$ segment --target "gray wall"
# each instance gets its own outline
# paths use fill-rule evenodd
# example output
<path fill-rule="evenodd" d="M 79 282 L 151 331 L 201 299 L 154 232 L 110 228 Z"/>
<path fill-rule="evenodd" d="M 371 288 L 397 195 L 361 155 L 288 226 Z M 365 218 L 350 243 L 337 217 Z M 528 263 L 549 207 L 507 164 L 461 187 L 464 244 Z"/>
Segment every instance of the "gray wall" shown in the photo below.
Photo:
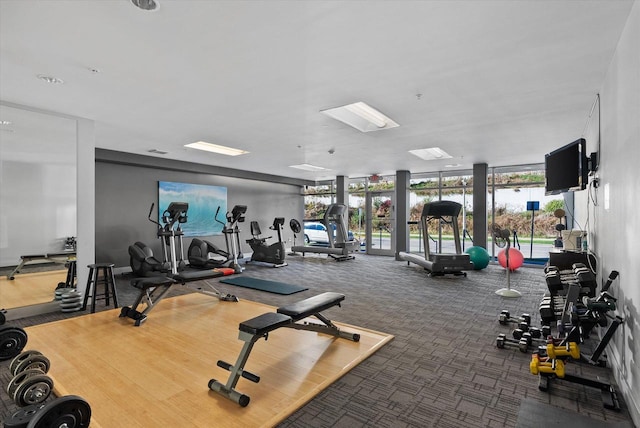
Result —
<path fill-rule="evenodd" d="M 586 134 L 588 152 L 599 151 L 601 160 L 597 175 L 600 184 L 589 193 L 585 191 L 574 193 L 576 217 L 579 224 L 588 225 L 590 250 L 597 256 L 599 274 L 605 280 L 611 270 L 617 270 L 621 273 L 611 290 L 618 301 L 617 314 L 625 318 L 625 324 L 614 334 L 613 343 L 608 347 L 609 358 L 617 383 L 625 398 L 636 426 L 640 426 L 640 308 L 640 288 L 638 284 L 640 273 L 638 238 L 640 234 L 640 210 L 637 205 L 640 200 L 639 174 L 636 165 L 640 155 L 640 2 L 635 2 L 600 91 L 600 108 L 595 109 Z"/>
<path fill-rule="evenodd" d="M 115 163 L 111 160 L 102 162 L 97 154 L 96 161 L 96 213 L 96 262 L 112 262 L 119 268 L 129 266 L 128 246 L 137 241 L 143 241 L 152 248 L 157 257 L 161 258 L 161 244 L 156 235 L 156 227 L 148 221 L 147 217 L 151 203 L 155 203 L 154 218 L 157 218 L 157 181 L 170 181 L 221 186 L 227 187 L 227 205 L 229 210 L 236 204 L 247 205 L 246 222 L 240 224 L 242 249 L 244 253 L 250 253 L 251 249 L 244 241 L 251 238 L 249 222 L 255 220 L 259 222 L 264 236 L 274 236 L 267 243 L 275 242 L 275 233 L 268 229 L 276 216 L 285 217 L 284 238 L 289 248 L 294 236 L 288 225 L 290 218 L 296 218 L 302 222 L 303 212 L 303 202 L 300 185 L 260 181 L 244 178 L 222 176 L 182 170 L 185 163 L 176 163 L 177 170 L 168 169 L 164 158 L 161 167 L 151 167 L 147 161 L 144 166 L 128 163 Z M 224 249 L 225 244 L 223 235 L 205 238 Z M 185 257 L 191 238 L 184 238 Z"/>

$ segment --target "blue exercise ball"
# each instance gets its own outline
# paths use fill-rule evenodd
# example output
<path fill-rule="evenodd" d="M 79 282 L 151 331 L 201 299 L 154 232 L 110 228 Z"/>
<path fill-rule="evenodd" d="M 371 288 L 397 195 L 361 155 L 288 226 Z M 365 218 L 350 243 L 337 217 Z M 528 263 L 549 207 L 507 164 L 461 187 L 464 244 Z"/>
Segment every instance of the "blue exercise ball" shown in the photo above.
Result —
<path fill-rule="evenodd" d="M 473 262 L 474 266 L 474 270 L 479 270 L 483 269 L 487 267 L 490 261 L 491 257 L 485 248 L 478 246 L 472 246 L 465 251 L 470 257 L 471 262 Z"/>

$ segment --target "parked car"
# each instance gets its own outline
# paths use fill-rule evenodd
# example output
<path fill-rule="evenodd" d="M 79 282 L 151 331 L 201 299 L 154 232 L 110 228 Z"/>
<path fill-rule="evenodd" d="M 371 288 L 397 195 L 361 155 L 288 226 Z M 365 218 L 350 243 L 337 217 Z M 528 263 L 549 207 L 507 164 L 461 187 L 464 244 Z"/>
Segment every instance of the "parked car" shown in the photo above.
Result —
<path fill-rule="evenodd" d="M 304 239 L 305 243 L 312 243 L 323 244 L 328 245 L 328 235 L 326 226 L 322 223 L 318 222 L 304 222 Z M 350 231 L 348 231 L 348 240 L 355 240 L 353 233 Z M 335 224 L 333 233 L 335 238 Z"/>

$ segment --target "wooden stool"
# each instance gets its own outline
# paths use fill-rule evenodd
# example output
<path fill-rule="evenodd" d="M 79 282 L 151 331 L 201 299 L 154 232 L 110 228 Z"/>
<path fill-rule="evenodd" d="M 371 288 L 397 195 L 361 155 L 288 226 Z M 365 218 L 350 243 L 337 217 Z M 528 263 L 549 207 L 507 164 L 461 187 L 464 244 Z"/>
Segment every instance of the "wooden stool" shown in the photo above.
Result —
<path fill-rule="evenodd" d="M 71 260 L 67 262 L 68 267 L 66 280 L 65 283 L 65 287 L 68 288 L 75 288 L 76 286 L 77 274 L 77 265 L 76 260 Z"/>
<path fill-rule="evenodd" d="M 82 310 L 86 310 L 88 300 L 90 295 L 92 299 L 91 308 L 91 313 L 95 313 L 95 304 L 97 299 L 101 300 L 105 300 L 106 305 L 109 306 L 111 297 L 113 298 L 114 308 L 118 307 L 114 276 L 113 271 L 114 264 L 110 263 L 98 263 L 88 265 L 89 270 L 89 274 L 86 286 Z M 104 293 L 100 294 L 97 293 L 98 284 L 103 284 L 104 288 Z"/>

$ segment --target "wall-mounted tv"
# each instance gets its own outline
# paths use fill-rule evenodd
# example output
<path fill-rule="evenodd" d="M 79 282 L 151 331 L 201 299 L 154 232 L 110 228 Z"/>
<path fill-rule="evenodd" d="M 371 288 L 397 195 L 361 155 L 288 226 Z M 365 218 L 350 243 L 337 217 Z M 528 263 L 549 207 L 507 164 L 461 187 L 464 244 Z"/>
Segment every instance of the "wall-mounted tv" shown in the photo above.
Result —
<path fill-rule="evenodd" d="M 219 219 L 224 222 L 227 208 L 227 187 L 185 183 L 158 181 L 158 210 L 159 222 L 162 222 L 162 215 L 171 202 L 184 202 L 189 204 L 187 215 L 187 222 L 180 225 L 186 237 L 202 237 L 222 234 L 222 225 L 215 221 L 216 210 L 220 207 Z"/>
<path fill-rule="evenodd" d="M 565 192 L 585 189 L 588 181 L 588 160 L 586 154 L 586 143 L 585 139 L 579 139 L 573 142 L 553 151 L 545 156 L 545 179 L 546 177 L 545 192 L 548 195 L 557 194 Z"/>

